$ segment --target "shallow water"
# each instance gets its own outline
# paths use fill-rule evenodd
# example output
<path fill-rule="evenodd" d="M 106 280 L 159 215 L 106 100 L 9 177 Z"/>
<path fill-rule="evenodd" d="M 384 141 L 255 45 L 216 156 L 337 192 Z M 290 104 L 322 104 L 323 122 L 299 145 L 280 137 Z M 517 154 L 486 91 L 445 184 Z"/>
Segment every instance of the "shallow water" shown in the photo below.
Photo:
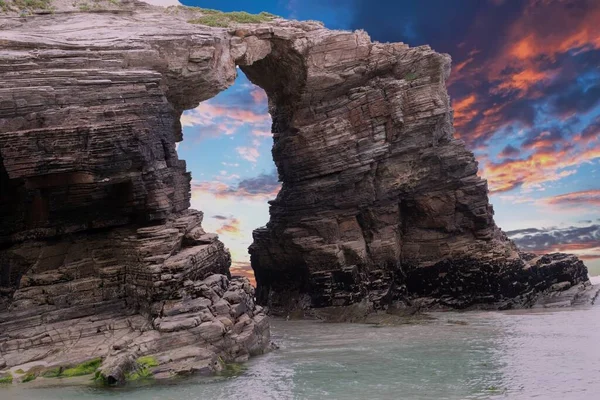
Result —
<path fill-rule="evenodd" d="M 272 321 L 273 338 L 282 349 L 251 360 L 246 371 L 234 378 L 196 378 L 172 384 L 109 390 L 80 385 L 67 387 L 15 387 L 0 389 L 0 399 L 162 399 L 245 399 L 543 399 L 577 400 L 600 399 L 600 305 L 582 309 L 551 311 L 433 313 L 435 319 L 411 325 L 384 327 L 355 324 L 333 324 L 305 321 Z"/>

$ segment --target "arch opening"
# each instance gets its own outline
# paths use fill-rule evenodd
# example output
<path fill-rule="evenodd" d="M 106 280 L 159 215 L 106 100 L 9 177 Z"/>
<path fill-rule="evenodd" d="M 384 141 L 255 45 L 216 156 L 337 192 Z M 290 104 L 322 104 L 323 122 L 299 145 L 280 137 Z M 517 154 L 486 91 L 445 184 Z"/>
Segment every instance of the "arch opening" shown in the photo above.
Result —
<path fill-rule="evenodd" d="M 232 85 L 215 96 L 200 103 L 197 107 L 184 111 L 180 120 L 184 139 L 176 144 L 179 158 L 186 160 L 187 170 L 191 172 L 191 208 L 201 210 L 204 214 L 202 225 L 207 232 L 216 232 L 232 255 L 231 274 L 245 276 L 255 283 L 247 248 L 252 244 L 252 231 L 258 227 L 266 225 L 269 218 L 268 201 L 275 199 L 281 186 L 271 152 L 273 141 L 272 127 L 274 123 L 271 117 L 273 111 L 269 104 L 268 95 L 261 87 L 255 84 L 238 67 L 238 74 Z"/>

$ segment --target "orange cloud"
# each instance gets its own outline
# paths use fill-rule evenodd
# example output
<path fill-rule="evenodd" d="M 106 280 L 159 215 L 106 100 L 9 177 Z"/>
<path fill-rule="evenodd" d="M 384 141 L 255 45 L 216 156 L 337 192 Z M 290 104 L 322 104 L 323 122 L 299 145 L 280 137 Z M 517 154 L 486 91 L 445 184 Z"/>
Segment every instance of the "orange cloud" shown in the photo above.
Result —
<path fill-rule="evenodd" d="M 552 81 L 561 71 L 557 69 L 548 68 L 548 60 L 555 60 L 558 55 L 577 49 L 600 49 L 600 23 L 600 7 L 592 8 L 582 16 L 570 11 L 561 1 L 548 2 L 532 0 L 522 17 L 511 26 L 508 33 L 505 48 L 483 69 L 488 71 L 488 78 L 490 82 L 498 82 L 492 92 L 515 91 L 519 92 L 522 98 L 532 87 Z M 528 98 L 535 98 L 540 95 L 535 93 L 528 93 Z M 507 69 L 513 72 L 506 73 Z"/>
<path fill-rule="evenodd" d="M 217 105 L 213 105 L 209 103 L 202 103 L 195 109 L 200 115 L 220 116 L 224 116 L 230 119 L 237 120 L 248 124 L 269 122 L 270 118 L 269 114 L 258 114 L 250 110 L 239 109 Z"/>
<path fill-rule="evenodd" d="M 243 276 L 249 279 L 252 285 L 256 287 L 256 282 L 255 278 L 254 273 L 249 262 L 239 261 L 233 261 L 230 270 L 232 276 Z"/>
<path fill-rule="evenodd" d="M 596 249 L 600 243 L 596 240 L 593 241 L 584 242 L 576 243 L 567 243 L 559 244 L 555 246 L 550 249 L 551 252 L 575 252 L 583 250 Z"/>
<path fill-rule="evenodd" d="M 547 248 L 527 250 L 539 255 L 558 252 L 563 253 L 573 254 L 584 261 L 594 261 L 600 258 L 600 245 L 598 241 L 592 241 L 584 243 L 567 243 L 555 245 Z"/>
<path fill-rule="evenodd" d="M 539 71 L 532 67 L 528 69 L 524 69 L 507 77 L 503 82 L 500 82 L 495 90 L 504 91 L 514 90 L 525 91 L 533 86 L 552 79 L 558 73 L 555 71 Z"/>
<path fill-rule="evenodd" d="M 553 151 L 552 149 L 542 149 L 526 158 L 514 160 L 510 159 L 497 163 L 488 163 L 481 172 L 482 176 L 487 179 L 491 193 L 505 192 L 521 186 L 527 188 L 546 182 L 559 180 L 575 173 L 576 169 L 565 170 L 568 168 L 574 168 L 583 163 L 600 157 L 600 148 L 578 149 Z"/>
<path fill-rule="evenodd" d="M 515 122 L 514 119 L 507 116 L 507 110 L 510 106 L 510 103 L 496 104 L 487 109 L 482 108 L 486 106 L 475 103 L 475 95 L 471 95 L 464 99 L 462 104 L 454 104 L 453 107 L 455 111 L 455 120 L 454 125 L 457 130 L 456 136 L 465 140 L 469 143 L 473 145 L 480 143 L 490 137 L 498 130 Z M 458 117 L 457 114 L 457 107 L 458 109 Z"/>
<path fill-rule="evenodd" d="M 558 205 L 564 205 L 568 206 L 585 204 L 590 205 L 596 206 L 600 206 L 600 189 L 591 190 L 574 192 L 573 192 L 544 199 L 547 204 Z"/>
<path fill-rule="evenodd" d="M 518 41 L 509 49 L 508 53 L 512 56 L 518 59 L 523 60 L 530 59 L 536 54 L 536 50 L 534 48 L 534 43 L 533 34 L 531 34 Z"/>
<path fill-rule="evenodd" d="M 225 183 L 216 181 L 208 182 L 210 181 L 200 182 L 192 183 L 192 190 L 215 193 L 223 193 L 229 190 L 229 186 Z"/>
<path fill-rule="evenodd" d="M 578 257 L 583 260 L 591 261 L 600 258 L 600 243 L 597 239 L 585 242 L 577 243 L 565 243 L 559 244 L 543 249 L 537 249 L 532 251 L 533 253 L 540 254 L 544 254 L 557 252 L 564 253 L 574 254 Z"/>
<path fill-rule="evenodd" d="M 519 123 L 528 127 L 534 123 L 537 111 L 532 106 L 532 100 L 548 99 L 549 88 L 558 83 L 557 87 L 567 87 L 566 82 L 575 80 L 577 72 L 568 62 L 557 62 L 560 56 L 581 51 L 600 49 L 600 3 L 592 1 L 583 2 L 576 8 L 571 2 L 559 0 L 529 0 L 524 12 L 507 27 L 506 31 L 498 32 L 504 38 L 501 47 L 493 52 L 482 52 L 474 47 L 455 67 L 448 82 L 452 93 L 455 89 L 461 92 L 459 100 L 454 102 L 456 135 L 474 146 L 481 146 L 505 127 Z M 482 46 L 474 36 L 462 43 L 462 48 L 467 48 L 472 43 Z M 555 110 L 563 119 L 574 114 L 573 110 Z"/>
<path fill-rule="evenodd" d="M 532 61 L 542 56 L 555 59 L 557 55 L 576 49 L 600 49 L 600 7 L 590 6 L 583 10 L 570 9 L 566 2 L 558 0 L 547 1 L 531 0 L 522 18 L 516 21 L 511 28 L 507 41 L 508 45 L 505 54 L 505 58 L 511 58 L 524 62 Z"/>
<path fill-rule="evenodd" d="M 241 231 L 240 226 L 240 222 L 237 218 L 233 217 L 232 217 L 227 220 L 227 222 L 222 225 L 218 230 L 217 228 L 217 233 L 222 234 L 228 234 L 237 236 L 240 235 Z"/>
<path fill-rule="evenodd" d="M 509 48 L 510 55 L 521 60 L 533 59 L 542 55 L 554 58 L 557 54 L 564 53 L 570 50 L 581 48 L 596 49 L 600 48 L 600 8 L 596 7 L 589 8 L 583 12 L 571 12 L 564 1 L 538 1 L 532 0 L 525 12 L 524 18 L 514 25 L 511 34 L 512 38 L 517 38 Z M 541 32 L 531 30 L 531 21 L 547 27 L 547 31 Z M 544 12 L 540 12 L 540 6 L 543 7 Z"/>
<path fill-rule="evenodd" d="M 462 99 L 453 102 L 454 116 L 454 125 L 457 127 L 462 127 L 478 114 L 478 110 L 474 108 L 476 100 L 476 96 L 472 94 Z"/>

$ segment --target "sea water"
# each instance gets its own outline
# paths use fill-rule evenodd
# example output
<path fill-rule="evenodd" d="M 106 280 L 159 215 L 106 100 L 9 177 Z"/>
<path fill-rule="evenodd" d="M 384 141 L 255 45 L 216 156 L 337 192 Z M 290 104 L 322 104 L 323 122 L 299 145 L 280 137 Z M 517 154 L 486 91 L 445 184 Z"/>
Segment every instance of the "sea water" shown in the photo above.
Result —
<path fill-rule="evenodd" d="M 552 400 L 600 400 L 600 305 L 576 309 L 511 311 L 505 312 L 457 312 L 431 313 L 430 317 L 399 326 L 380 326 L 360 324 L 336 324 L 308 321 L 272 320 L 272 338 L 280 346 L 279 350 L 251 359 L 237 376 L 206 378 L 193 378 L 169 384 L 152 384 L 139 387 L 107 389 L 81 384 L 65 386 L 69 381 L 55 382 L 50 386 L 37 382 L 0 389 L 0 399 L 52 400 L 57 399 L 158 399 L 163 400 L 238 399 L 242 400 L 263 399 L 525 399 Z"/>

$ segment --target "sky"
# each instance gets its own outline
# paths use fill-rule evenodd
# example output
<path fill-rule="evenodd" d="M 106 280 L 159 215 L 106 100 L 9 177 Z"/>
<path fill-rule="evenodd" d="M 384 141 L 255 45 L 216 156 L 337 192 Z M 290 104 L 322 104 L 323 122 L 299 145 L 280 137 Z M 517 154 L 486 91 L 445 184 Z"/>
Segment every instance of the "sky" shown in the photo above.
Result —
<path fill-rule="evenodd" d="M 367 30 L 373 40 L 384 42 L 403 42 L 413 46 L 429 44 L 434 50 L 452 55 L 452 73 L 447 83 L 455 114 L 455 134 L 476 154 L 482 178 L 487 179 L 497 224 L 525 250 L 539 253 L 560 251 L 578 254 L 595 274 L 600 274 L 600 1 L 594 0 L 403 0 L 264 0 L 260 1 L 184 0 L 185 5 L 230 11 L 269 12 L 286 18 L 322 20 L 329 29 Z M 275 198 L 279 185 L 270 151 L 272 144 L 266 94 L 261 89 L 251 84 L 240 71 L 235 84 L 217 96 L 184 113 L 184 140 L 178 146 L 180 158 L 185 159 L 192 174 L 192 207 L 205 211 L 205 229 L 218 232 L 221 239 L 231 251 L 233 260 L 232 274 L 248 274 L 250 270 L 247 249 L 252 240 L 251 231 L 269 221 L 267 200 Z M 168 5 L 178 0 L 151 0 Z"/>

